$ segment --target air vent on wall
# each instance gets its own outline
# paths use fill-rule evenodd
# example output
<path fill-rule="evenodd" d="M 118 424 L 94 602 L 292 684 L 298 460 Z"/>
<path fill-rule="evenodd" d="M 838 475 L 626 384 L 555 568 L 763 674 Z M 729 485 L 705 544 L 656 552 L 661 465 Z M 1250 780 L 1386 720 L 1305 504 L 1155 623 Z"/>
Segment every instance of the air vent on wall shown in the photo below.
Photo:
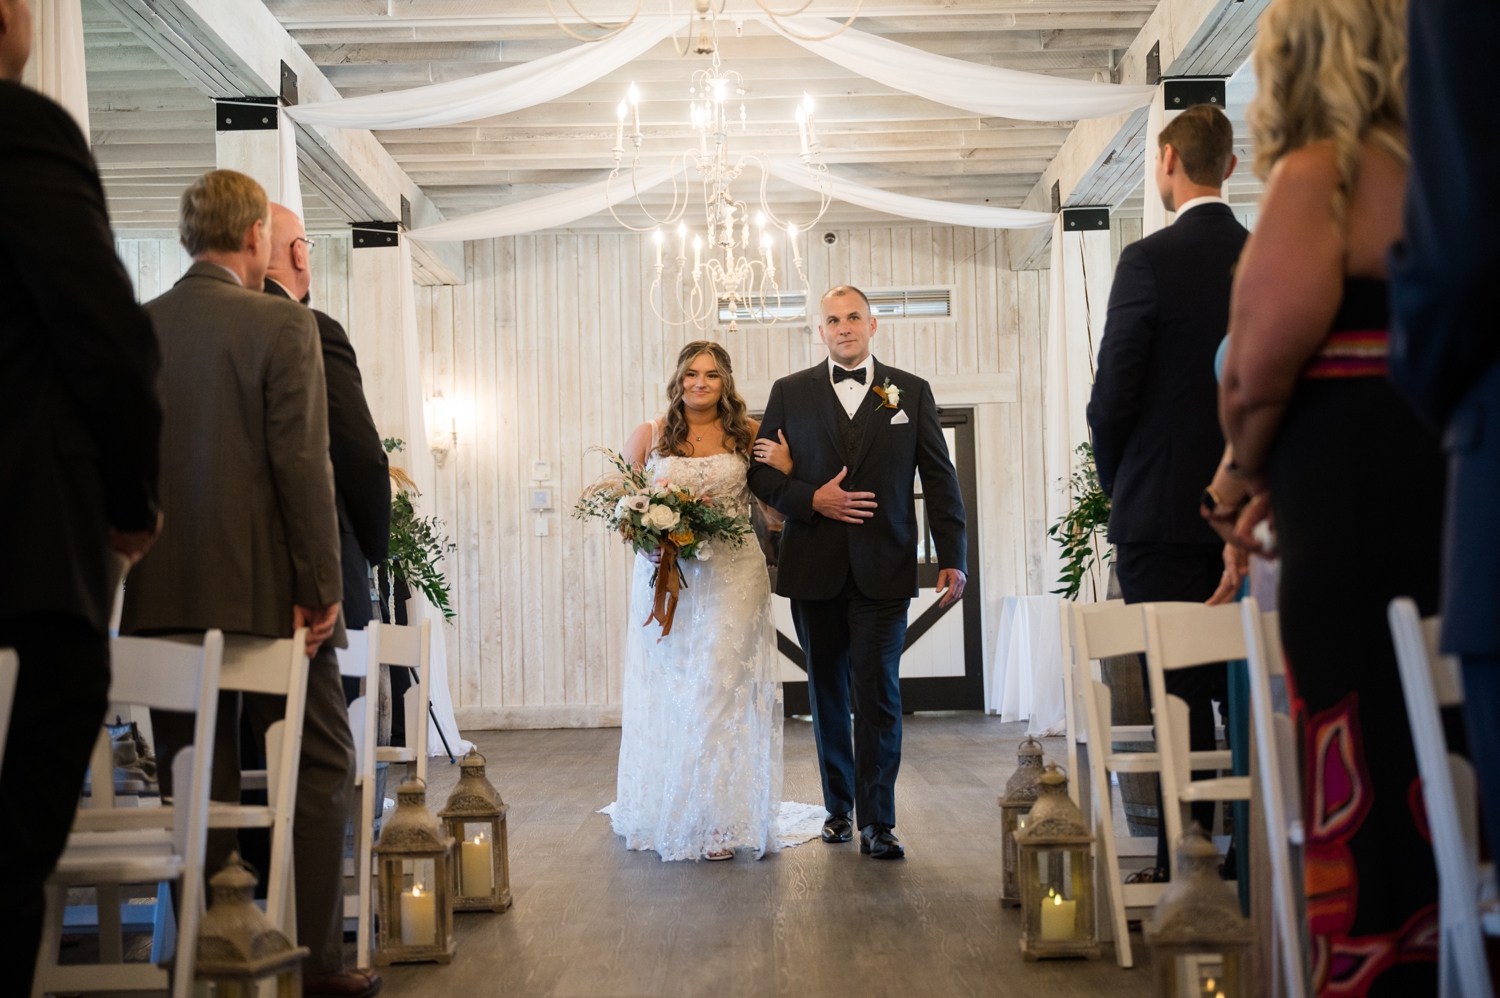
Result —
<path fill-rule="evenodd" d="M 879 319 L 894 320 L 927 320 L 952 317 L 952 287 L 935 287 L 930 288 L 866 290 L 874 315 Z M 728 299 L 721 299 L 719 305 L 719 321 L 726 324 L 733 319 L 742 322 L 817 324 L 816 316 L 803 316 L 805 300 L 802 292 L 784 294 L 767 299 L 764 314 L 741 305 L 732 311 Z"/>

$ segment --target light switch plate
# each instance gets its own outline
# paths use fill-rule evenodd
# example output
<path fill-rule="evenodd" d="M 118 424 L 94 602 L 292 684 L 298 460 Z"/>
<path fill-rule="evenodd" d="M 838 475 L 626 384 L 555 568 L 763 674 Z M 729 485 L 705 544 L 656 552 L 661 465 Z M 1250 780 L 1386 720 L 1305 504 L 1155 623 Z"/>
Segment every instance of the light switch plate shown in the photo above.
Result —
<path fill-rule="evenodd" d="M 535 521 L 534 530 L 534 535 L 538 537 L 544 537 L 549 536 L 549 524 L 550 518 L 546 516 L 537 516 Z"/>
<path fill-rule="evenodd" d="M 536 461 L 533 465 L 533 480 L 538 482 L 549 481 L 551 476 L 550 462 L 544 461 Z"/>

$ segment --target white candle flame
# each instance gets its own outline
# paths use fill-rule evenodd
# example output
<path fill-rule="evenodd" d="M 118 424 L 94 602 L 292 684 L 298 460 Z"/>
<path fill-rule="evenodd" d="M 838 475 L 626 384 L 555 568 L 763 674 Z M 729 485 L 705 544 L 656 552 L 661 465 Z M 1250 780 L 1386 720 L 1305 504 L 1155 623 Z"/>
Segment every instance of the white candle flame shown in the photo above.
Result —
<path fill-rule="evenodd" d="M 632 81 L 627 94 L 627 99 L 633 107 L 639 103 L 640 95 L 637 86 Z"/>

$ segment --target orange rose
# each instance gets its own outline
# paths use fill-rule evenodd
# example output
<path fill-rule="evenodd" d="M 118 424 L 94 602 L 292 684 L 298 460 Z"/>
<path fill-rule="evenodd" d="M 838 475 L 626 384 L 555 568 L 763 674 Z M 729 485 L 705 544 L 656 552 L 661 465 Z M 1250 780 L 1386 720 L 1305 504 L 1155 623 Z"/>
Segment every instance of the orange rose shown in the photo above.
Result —
<path fill-rule="evenodd" d="M 680 531 L 668 535 L 668 540 L 673 544 L 679 548 L 685 547 L 693 542 L 695 538 L 691 531 Z"/>

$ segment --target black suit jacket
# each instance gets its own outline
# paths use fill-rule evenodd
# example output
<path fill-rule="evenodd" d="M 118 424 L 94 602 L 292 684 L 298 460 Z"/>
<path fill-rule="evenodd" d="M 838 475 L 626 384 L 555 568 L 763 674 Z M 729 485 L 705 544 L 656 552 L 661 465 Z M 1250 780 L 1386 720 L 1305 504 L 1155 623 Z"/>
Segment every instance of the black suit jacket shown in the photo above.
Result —
<path fill-rule="evenodd" d="M 1092 394 L 1087 413 L 1101 485 L 1112 501 L 1108 539 L 1114 543 L 1176 543 L 1216 545 L 1222 542 L 1198 513 L 1202 492 L 1212 479 L 1225 447 L 1218 416 L 1214 355 L 1227 329 L 1233 271 L 1248 235 L 1227 206 L 1213 203 L 1193 208 L 1168 227 L 1124 248 L 1114 276 Z"/>
<path fill-rule="evenodd" d="M 109 586 L 108 527 L 132 532 L 155 526 L 162 413 L 153 386 L 160 362 L 155 334 L 115 253 L 102 187 L 84 138 L 70 115 L 54 102 L 19 84 L 0 83 L 0 284 L 0 523 L 5 525 L 5 570 L 0 573 L 0 615 L 57 611 L 82 617 L 102 633 L 107 628 L 114 598 Z"/>
<path fill-rule="evenodd" d="M 391 500 L 388 460 L 365 397 L 354 350 L 342 325 L 325 313 L 311 309 L 317 321 L 326 378 L 330 458 L 333 466 L 341 547 L 344 619 L 349 628 L 364 628 L 372 619 L 368 566 L 384 563 L 388 552 Z M 288 292 L 270 277 L 265 284 L 266 293 L 290 299 Z"/>
<path fill-rule="evenodd" d="M 1500 533 L 1494 514 L 1500 503 L 1500 335 L 1494 315 L 1495 280 L 1500 271 L 1500 213 L 1491 190 L 1500 167 L 1500 110 L 1481 88 L 1487 80 L 1485 46 L 1500 28 L 1500 7 L 1475 0 L 1426 0 L 1409 5 L 1409 91 L 1411 158 L 1403 242 L 1393 249 L 1390 262 L 1392 314 L 1389 372 L 1396 387 L 1435 431 L 1440 432 L 1450 463 L 1442 607 L 1444 652 L 1478 656 L 1500 656 Z"/>
<path fill-rule="evenodd" d="M 948 453 L 932 391 L 925 380 L 874 361 L 872 387 L 889 382 L 899 389 L 899 408 L 876 407 L 869 419 L 857 454 L 846 453 L 842 434 L 843 408 L 832 388 L 828 362 L 778 380 L 772 387 L 759 435 L 774 440 L 784 431 L 795 464 L 791 477 L 761 463 L 752 463 L 748 476 L 753 493 L 786 516 L 777 574 L 777 594 L 791 598 L 811 600 L 834 598 L 843 588 L 851 570 L 862 593 L 871 598 L 909 598 L 917 595 L 917 529 L 914 496 L 914 473 L 920 472 L 926 509 L 941 567 L 967 571 L 965 513 L 957 476 Z M 872 518 L 857 526 L 830 519 L 812 510 L 813 493 L 846 466 L 850 471 L 841 484 L 846 491 L 873 491 L 878 505 Z M 908 421 L 891 424 L 899 411 Z"/>

